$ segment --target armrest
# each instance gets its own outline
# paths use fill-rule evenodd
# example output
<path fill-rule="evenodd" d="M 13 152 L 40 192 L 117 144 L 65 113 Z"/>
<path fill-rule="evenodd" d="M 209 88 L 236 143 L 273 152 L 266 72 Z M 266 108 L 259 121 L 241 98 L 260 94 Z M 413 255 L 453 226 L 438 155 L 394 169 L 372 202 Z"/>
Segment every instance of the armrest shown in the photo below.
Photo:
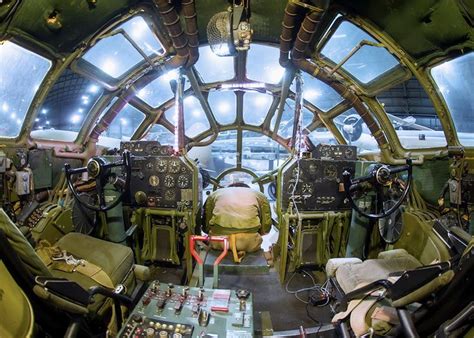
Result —
<path fill-rule="evenodd" d="M 46 289 L 50 292 L 54 294 L 63 298 L 66 298 L 74 302 L 86 307 L 90 304 L 90 295 L 88 291 L 84 289 L 77 283 L 63 278 L 45 277 L 38 276 L 34 279 L 38 285 Z"/>

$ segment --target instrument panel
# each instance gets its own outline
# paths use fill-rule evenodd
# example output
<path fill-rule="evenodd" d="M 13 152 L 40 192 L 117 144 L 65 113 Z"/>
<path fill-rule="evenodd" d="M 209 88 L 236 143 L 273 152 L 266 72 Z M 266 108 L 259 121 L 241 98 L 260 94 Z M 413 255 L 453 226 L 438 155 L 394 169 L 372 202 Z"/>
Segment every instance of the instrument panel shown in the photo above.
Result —
<path fill-rule="evenodd" d="M 291 202 L 296 205 L 299 211 L 312 211 L 349 210 L 351 207 L 345 195 L 342 177 L 343 172 L 347 170 L 354 174 L 357 155 L 357 150 L 355 146 L 335 145 L 322 145 L 320 144 L 313 153 L 317 158 L 304 158 L 292 162 L 282 173 L 282 187 L 281 196 L 282 209 L 285 210 Z"/>
<path fill-rule="evenodd" d="M 120 145 L 122 150 L 129 150 L 133 156 L 132 161 L 132 169 L 130 187 L 130 204 L 138 206 L 156 207 L 167 208 L 177 208 L 179 204 L 189 207 L 192 205 L 193 197 L 193 186 L 194 172 L 195 168 L 191 165 L 183 158 L 175 155 L 172 147 L 166 146 L 161 146 L 157 141 L 135 141 L 131 142 L 124 142 Z"/>

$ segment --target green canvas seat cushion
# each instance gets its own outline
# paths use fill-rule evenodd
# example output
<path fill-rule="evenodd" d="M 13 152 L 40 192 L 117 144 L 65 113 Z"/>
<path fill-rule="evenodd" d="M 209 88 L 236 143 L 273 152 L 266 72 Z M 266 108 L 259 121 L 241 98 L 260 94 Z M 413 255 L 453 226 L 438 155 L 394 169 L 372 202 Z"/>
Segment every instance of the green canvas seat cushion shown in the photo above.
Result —
<path fill-rule="evenodd" d="M 44 263 L 41 260 L 36 253 L 34 249 L 14 223 L 10 219 L 3 209 L 0 209 L 0 229 L 3 230 L 10 244 L 27 269 L 35 276 L 51 276 L 51 274 Z"/>
<path fill-rule="evenodd" d="M 336 271 L 336 278 L 339 284 L 345 293 L 350 292 L 363 285 L 365 285 L 381 279 L 387 279 L 390 273 L 414 269 L 423 266 L 417 259 L 407 253 L 406 255 L 396 256 L 389 259 L 370 259 L 360 263 L 341 265 Z"/>
<path fill-rule="evenodd" d="M 102 268 L 105 273 L 110 277 L 114 285 L 122 283 L 124 279 L 131 269 L 134 263 L 133 253 L 130 248 L 122 245 L 105 241 L 79 233 L 69 233 L 62 237 L 55 245 L 78 259 L 83 259 Z M 74 277 L 74 280 L 86 288 L 92 286 L 87 282 L 83 281 L 81 277 Z M 69 277 L 72 273 L 64 272 Z M 54 271 L 53 273 L 56 277 L 58 273 Z M 93 285 L 98 285 L 94 281 Z M 80 283 L 84 282 L 84 286 Z"/>

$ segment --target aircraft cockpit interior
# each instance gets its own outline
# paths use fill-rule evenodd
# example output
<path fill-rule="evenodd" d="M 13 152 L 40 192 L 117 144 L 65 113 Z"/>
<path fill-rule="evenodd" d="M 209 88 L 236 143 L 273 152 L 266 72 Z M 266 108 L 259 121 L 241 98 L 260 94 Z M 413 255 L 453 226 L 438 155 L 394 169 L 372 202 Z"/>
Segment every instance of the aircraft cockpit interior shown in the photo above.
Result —
<path fill-rule="evenodd" d="M 157 337 L 161 338 L 332 337 L 474 337 L 474 115 L 474 1 L 468 0 L 77 0 L 0 0 L 0 337 Z"/>

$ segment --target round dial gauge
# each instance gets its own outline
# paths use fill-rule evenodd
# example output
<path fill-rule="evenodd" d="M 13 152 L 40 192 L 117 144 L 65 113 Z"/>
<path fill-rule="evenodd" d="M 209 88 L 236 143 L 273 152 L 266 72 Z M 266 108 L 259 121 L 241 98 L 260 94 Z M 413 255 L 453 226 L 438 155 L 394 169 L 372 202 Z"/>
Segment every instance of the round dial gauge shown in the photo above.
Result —
<path fill-rule="evenodd" d="M 164 179 L 164 185 L 169 188 L 174 187 L 175 184 L 175 180 L 173 176 L 167 175 L 166 175 Z"/>
<path fill-rule="evenodd" d="M 312 175 L 316 175 L 317 173 L 317 167 L 316 163 L 311 163 L 309 166 L 309 173 Z"/>
<path fill-rule="evenodd" d="M 312 194 L 313 189 L 311 184 L 305 183 L 304 185 L 303 183 L 302 192 L 304 194 Z"/>
<path fill-rule="evenodd" d="M 354 154 L 354 150 L 352 148 L 348 147 L 349 148 L 346 148 L 344 152 L 345 156 L 346 159 L 350 159 L 352 158 Z"/>
<path fill-rule="evenodd" d="M 161 172 L 165 172 L 167 168 L 167 161 L 163 159 L 159 159 L 157 163 L 157 171 L 163 173 Z"/>
<path fill-rule="evenodd" d="M 155 155 L 159 154 L 160 148 L 157 144 L 151 143 L 150 143 L 146 145 L 145 149 L 145 153 L 148 155 Z"/>
<path fill-rule="evenodd" d="M 337 170 L 335 166 L 333 165 L 328 165 L 324 170 L 324 174 L 327 179 L 332 179 L 336 178 L 337 174 Z"/>
<path fill-rule="evenodd" d="M 153 175 L 149 177 L 149 185 L 153 187 L 154 187 L 158 186 L 160 181 L 158 176 L 154 175 Z"/>
<path fill-rule="evenodd" d="M 189 178 L 188 177 L 184 175 L 180 175 L 177 180 L 177 184 L 180 189 L 188 187 L 189 182 Z"/>
<path fill-rule="evenodd" d="M 169 171 L 172 173 L 178 173 L 180 168 L 180 161 L 177 159 L 173 159 L 169 164 Z"/>
<path fill-rule="evenodd" d="M 170 190 L 166 190 L 164 196 L 165 200 L 171 201 L 169 200 L 174 200 L 176 195 L 175 192 L 176 191 Z"/>
<path fill-rule="evenodd" d="M 332 150 L 330 146 L 328 145 L 322 145 L 320 149 L 320 153 L 322 158 L 327 158 L 332 156 Z"/>
<path fill-rule="evenodd" d="M 146 165 L 145 165 L 148 170 L 152 170 L 153 168 L 153 163 L 151 162 L 147 162 Z"/>

